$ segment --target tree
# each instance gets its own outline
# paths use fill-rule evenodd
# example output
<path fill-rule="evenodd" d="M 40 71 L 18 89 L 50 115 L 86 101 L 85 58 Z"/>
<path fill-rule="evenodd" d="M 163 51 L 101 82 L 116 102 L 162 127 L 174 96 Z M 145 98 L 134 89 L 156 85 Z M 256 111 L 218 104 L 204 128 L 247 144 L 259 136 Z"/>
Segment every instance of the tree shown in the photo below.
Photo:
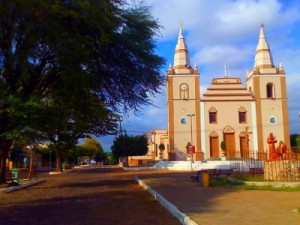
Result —
<path fill-rule="evenodd" d="M 224 157 L 225 155 L 226 157 L 226 142 L 223 140 L 222 142 L 221 140 L 220 147 L 222 149 Z"/>
<path fill-rule="evenodd" d="M 298 134 L 293 134 L 291 135 L 290 136 L 291 146 L 294 147 L 300 147 L 300 135 Z"/>
<path fill-rule="evenodd" d="M 120 157 L 135 156 L 143 155 L 147 154 L 148 150 L 148 140 L 146 136 L 146 135 L 131 136 L 125 135 L 121 135 L 115 139 L 112 147 L 111 147 L 113 155 L 118 158 Z"/>
<path fill-rule="evenodd" d="M 296 146 L 299 147 L 300 147 L 300 136 L 299 134 L 296 138 Z"/>
<path fill-rule="evenodd" d="M 102 152 L 104 151 L 101 145 L 101 143 L 100 143 L 94 138 L 86 138 L 85 137 L 84 142 L 82 146 L 85 148 L 90 149 L 93 151 L 93 155 L 95 158 L 95 156 L 98 152 Z"/>
<path fill-rule="evenodd" d="M 155 36 L 159 28 L 157 21 L 150 15 L 149 8 L 143 5 L 126 5 L 125 1 L 119 0 L 78 0 L 60 1 L 36 0 L 28 1 L 18 0 L 4 1 L 0 0 L 0 7 L 0 144 L 0 183 L 4 182 L 5 167 L 6 159 L 15 139 L 28 129 L 36 130 L 38 135 L 54 144 L 56 150 L 58 171 L 60 165 L 61 151 L 75 145 L 78 138 L 83 137 L 90 133 L 96 135 L 102 135 L 114 132 L 117 126 L 117 121 L 112 119 L 112 115 L 115 111 L 131 109 L 137 110 L 144 104 L 150 104 L 149 97 L 159 91 L 159 87 L 163 82 L 164 78 L 160 71 L 160 67 L 163 63 L 163 59 L 154 53 L 155 45 Z M 91 111 L 87 111 L 90 102 L 94 102 Z"/>
<path fill-rule="evenodd" d="M 162 143 L 160 143 L 159 148 L 160 151 L 164 151 L 165 149 L 165 145 Z"/>
<path fill-rule="evenodd" d="M 161 161 L 163 158 L 163 152 L 165 149 L 165 145 L 162 143 L 160 143 L 159 146 L 160 153 L 159 153 Z"/>
<path fill-rule="evenodd" d="M 85 138 L 84 140 L 83 147 L 92 151 L 92 156 L 96 161 L 97 162 L 101 162 L 105 160 L 106 158 L 106 156 L 102 147 L 101 143 L 99 142 L 94 138 Z"/>

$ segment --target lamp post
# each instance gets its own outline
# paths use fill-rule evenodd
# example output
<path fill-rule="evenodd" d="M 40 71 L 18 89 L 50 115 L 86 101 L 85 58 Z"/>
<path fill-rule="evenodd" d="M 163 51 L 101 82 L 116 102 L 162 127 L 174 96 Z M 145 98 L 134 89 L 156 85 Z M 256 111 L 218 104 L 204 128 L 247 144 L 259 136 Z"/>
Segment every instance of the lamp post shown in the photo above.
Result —
<path fill-rule="evenodd" d="M 190 123 L 191 133 L 190 131 L 191 135 L 191 144 L 193 148 L 193 142 L 192 127 L 192 117 L 196 115 L 194 113 L 190 113 L 186 115 L 189 117 L 190 117 Z M 193 170 L 192 166 L 193 160 L 193 154 L 191 154 L 191 170 Z"/>

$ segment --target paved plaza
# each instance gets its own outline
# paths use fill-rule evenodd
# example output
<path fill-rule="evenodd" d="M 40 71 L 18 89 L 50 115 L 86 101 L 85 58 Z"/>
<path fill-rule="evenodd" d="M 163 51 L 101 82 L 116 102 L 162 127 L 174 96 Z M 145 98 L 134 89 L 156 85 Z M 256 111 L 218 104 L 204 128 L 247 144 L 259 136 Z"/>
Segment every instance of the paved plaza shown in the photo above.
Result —
<path fill-rule="evenodd" d="M 190 177 L 191 173 L 172 173 L 170 174 L 154 174 L 143 175 L 139 176 L 140 179 L 174 205 L 182 212 L 189 216 L 193 220 L 199 224 L 226 225 L 285 225 L 300 225 L 300 192 L 286 192 L 268 191 L 246 190 L 239 190 L 228 188 L 213 187 L 207 188 L 200 187 L 197 183 L 191 182 Z"/>
<path fill-rule="evenodd" d="M 115 224 L 126 225 L 141 225 L 145 224 L 158 225 L 177 225 L 181 224 L 169 213 L 145 190 L 133 180 L 137 176 L 153 189 L 174 205 L 198 224 L 209 224 L 216 225 L 237 224 L 250 225 L 270 224 L 274 225 L 279 224 L 296 225 L 300 224 L 300 214 L 298 210 L 300 206 L 300 192 L 285 192 L 241 190 L 214 187 L 210 188 L 203 188 L 190 180 L 191 172 L 154 171 L 128 171 L 118 168 L 106 168 L 88 167 L 84 169 L 76 169 L 71 172 L 57 175 L 39 174 L 47 181 L 31 187 L 10 193 L 0 193 L 0 225 L 26 224 L 53 225 L 92 224 L 111 225 Z"/>

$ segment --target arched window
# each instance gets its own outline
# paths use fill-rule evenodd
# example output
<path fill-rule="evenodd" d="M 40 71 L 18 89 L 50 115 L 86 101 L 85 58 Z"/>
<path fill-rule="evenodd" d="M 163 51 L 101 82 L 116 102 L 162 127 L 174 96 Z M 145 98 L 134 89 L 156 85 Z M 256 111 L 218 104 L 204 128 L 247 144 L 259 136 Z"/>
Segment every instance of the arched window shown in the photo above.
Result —
<path fill-rule="evenodd" d="M 215 107 L 211 107 L 209 110 L 209 123 L 217 123 L 217 111 Z"/>
<path fill-rule="evenodd" d="M 247 123 L 247 113 L 246 109 L 242 106 L 241 106 L 238 111 L 239 121 L 239 123 Z"/>
<path fill-rule="evenodd" d="M 274 85 L 272 83 L 268 83 L 267 86 L 267 98 L 274 98 Z"/>

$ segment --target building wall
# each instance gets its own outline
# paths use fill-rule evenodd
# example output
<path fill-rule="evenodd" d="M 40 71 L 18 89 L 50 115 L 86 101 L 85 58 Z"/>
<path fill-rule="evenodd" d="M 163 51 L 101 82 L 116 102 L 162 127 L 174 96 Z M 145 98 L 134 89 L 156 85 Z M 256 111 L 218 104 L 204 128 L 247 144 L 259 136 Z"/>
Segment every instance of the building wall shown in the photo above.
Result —
<path fill-rule="evenodd" d="M 221 101 L 216 101 L 212 102 L 203 102 L 204 124 L 202 128 L 204 140 L 202 140 L 203 147 L 201 148 L 205 149 L 205 157 L 206 159 L 210 158 L 210 136 L 218 134 L 219 144 L 218 142 L 219 150 L 219 156 L 221 156 L 221 151 L 220 144 L 223 139 L 223 134 L 225 127 L 230 126 L 234 130 L 235 142 L 235 148 L 238 153 L 240 150 L 240 138 L 241 133 L 246 131 L 246 127 L 249 127 L 249 131 L 252 131 L 253 118 L 252 115 L 253 113 L 251 103 L 250 101 L 225 102 Z M 217 110 L 217 123 L 209 123 L 209 111 L 212 106 Z M 246 123 L 239 123 L 239 114 L 238 114 L 240 107 L 244 107 L 246 110 Z M 253 146 L 253 141 L 252 134 L 250 134 L 249 141 L 249 146 Z"/>
<path fill-rule="evenodd" d="M 193 142 L 197 150 L 200 150 L 200 130 L 199 132 L 200 124 L 200 117 L 199 113 L 200 109 L 199 88 L 199 75 L 187 74 L 189 75 L 174 75 L 172 78 L 172 89 L 168 90 L 173 92 L 168 96 L 173 96 L 173 100 L 169 98 L 169 102 L 172 101 L 172 103 L 168 105 L 169 111 L 169 129 L 174 130 L 173 136 L 174 142 L 174 150 L 177 160 L 186 160 L 186 146 L 188 142 Z M 186 90 L 182 90 L 180 86 L 184 84 L 188 86 Z M 195 116 L 189 117 L 188 114 L 195 114 Z M 185 123 L 181 122 L 184 120 L 187 122 Z"/>
<path fill-rule="evenodd" d="M 264 70 L 258 74 L 254 74 L 247 82 L 248 89 L 250 86 L 256 98 L 256 108 L 257 128 L 258 132 L 257 136 L 258 140 L 258 148 L 260 152 L 268 152 L 269 145 L 268 147 L 267 139 L 270 133 L 273 133 L 276 137 L 278 142 L 283 141 L 290 147 L 289 127 L 288 120 L 287 104 L 286 87 L 285 78 L 285 74 L 279 74 L 277 69 L 273 68 L 268 71 Z M 274 98 L 267 98 L 267 84 L 271 82 L 274 86 Z M 262 72 L 274 72 L 270 74 L 262 74 Z M 276 119 L 274 123 L 274 118 Z"/>

